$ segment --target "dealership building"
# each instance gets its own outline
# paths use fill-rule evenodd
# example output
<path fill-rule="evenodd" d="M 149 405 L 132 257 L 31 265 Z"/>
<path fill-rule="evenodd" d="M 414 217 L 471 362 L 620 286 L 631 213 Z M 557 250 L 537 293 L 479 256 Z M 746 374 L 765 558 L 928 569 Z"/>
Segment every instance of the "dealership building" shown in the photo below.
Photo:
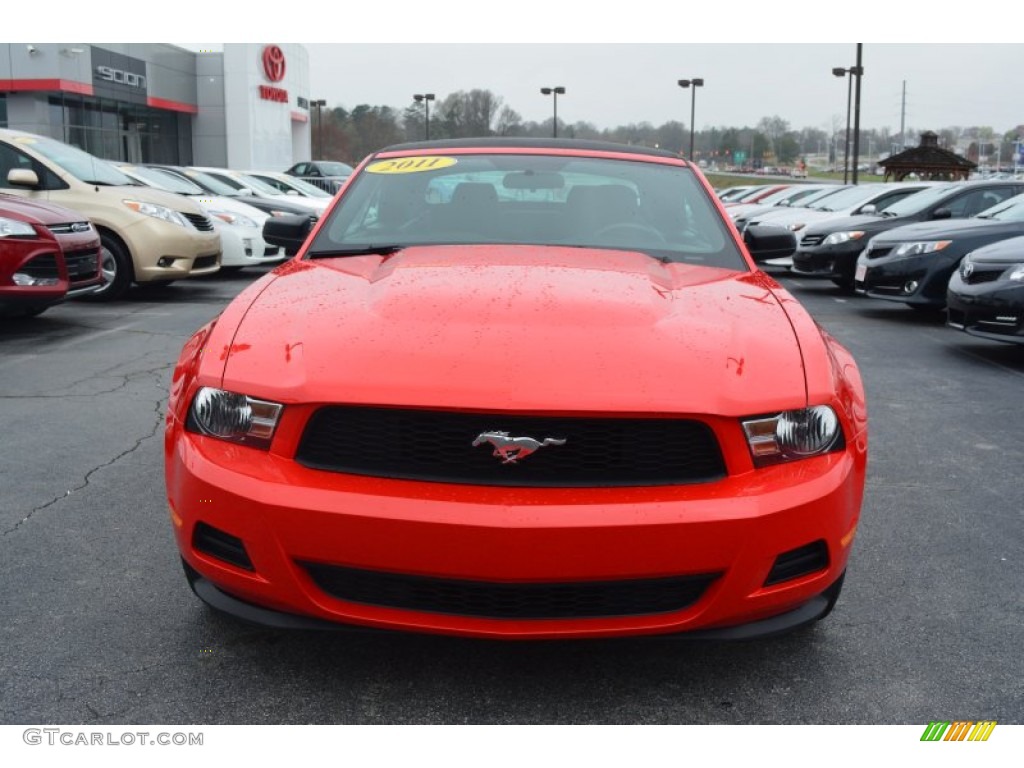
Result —
<path fill-rule="evenodd" d="M 106 159 L 137 163 L 146 162 L 282 170 L 311 157 L 308 51 L 299 44 L 224 44 L 222 51 L 195 52 L 169 44 L 0 43 L 0 126 L 54 137 Z"/>

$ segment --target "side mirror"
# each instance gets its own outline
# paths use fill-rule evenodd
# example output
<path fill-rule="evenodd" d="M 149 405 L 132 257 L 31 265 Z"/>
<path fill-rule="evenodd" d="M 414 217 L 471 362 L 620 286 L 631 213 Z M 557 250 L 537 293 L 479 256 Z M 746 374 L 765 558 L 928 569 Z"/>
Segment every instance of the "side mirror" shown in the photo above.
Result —
<path fill-rule="evenodd" d="M 255 196 L 252 190 L 248 188 L 243 187 L 238 190 L 239 196 Z"/>
<path fill-rule="evenodd" d="M 877 214 L 877 207 L 874 203 L 869 203 L 862 207 L 857 213 L 868 215 Z"/>
<path fill-rule="evenodd" d="M 8 172 L 7 179 L 8 183 L 13 186 L 38 188 L 40 184 L 38 176 L 34 170 L 28 169 L 13 169 Z"/>
<path fill-rule="evenodd" d="M 289 189 L 284 193 L 287 195 L 295 196 L 299 196 L 299 192 L 297 190 L 293 189 Z"/>
<path fill-rule="evenodd" d="M 266 220 L 263 229 L 263 238 L 270 246 L 283 247 L 288 255 L 295 255 L 302 246 L 313 227 L 314 220 L 306 215 L 299 214 L 286 216 L 272 217 Z"/>
<path fill-rule="evenodd" d="M 948 219 L 952 218 L 952 211 L 948 208 L 943 207 L 935 210 L 932 214 L 931 218 L 935 220 L 944 219 Z"/>

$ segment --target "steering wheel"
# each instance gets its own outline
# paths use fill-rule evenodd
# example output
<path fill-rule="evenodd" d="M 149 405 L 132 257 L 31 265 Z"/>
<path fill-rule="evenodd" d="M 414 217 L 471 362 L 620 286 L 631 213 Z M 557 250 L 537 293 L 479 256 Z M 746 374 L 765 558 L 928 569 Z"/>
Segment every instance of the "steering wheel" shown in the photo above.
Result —
<path fill-rule="evenodd" d="M 643 224 L 632 222 L 620 222 L 603 227 L 595 232 L 595 237 L 600 238 L 608 237 L 613 240 L 619 241 L 628 240 L 629 236 L 634 236 L 638 235 L 649 240 L 653 240 L 659 243 L 667 243 L 665 236 L 657 229 Z"/>

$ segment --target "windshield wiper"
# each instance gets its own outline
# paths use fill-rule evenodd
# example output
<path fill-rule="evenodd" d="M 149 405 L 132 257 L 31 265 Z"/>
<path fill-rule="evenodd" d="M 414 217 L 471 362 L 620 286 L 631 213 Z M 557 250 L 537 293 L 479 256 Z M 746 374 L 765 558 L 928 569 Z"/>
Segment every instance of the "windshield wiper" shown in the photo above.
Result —
<path fill-rule="evenodd" d="M 389 255 L 400 251 L 407 247 L 406 245 L 390 244 L 368 244 L 354 246 L 308 251 L 307 256 L 311 258 L 324 258 L 369 255 Z"/>

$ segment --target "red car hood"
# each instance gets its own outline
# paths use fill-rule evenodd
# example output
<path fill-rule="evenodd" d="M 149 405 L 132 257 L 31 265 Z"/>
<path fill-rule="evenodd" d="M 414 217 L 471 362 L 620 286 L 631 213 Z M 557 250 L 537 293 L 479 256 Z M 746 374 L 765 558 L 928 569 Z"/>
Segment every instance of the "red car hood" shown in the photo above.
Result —
<path fill-rule="evenodd" d="M 636 252 L 521 246 L 438 246 L 409 248 L 389 257 L 371 256 L 289 262 L 252 303 L 228 349 L 221 349 L 224 388 L 282 402 L 335 402 L 505 410 L 747 414 L 804 406 L 805 384 L 800 352 L 790 322 L 771 289 L 755 274 L 681 264 L 666 265 Z"/>
<path fill-rule="evenodd" d="M 56 204 L 39 202 L 32 200 L 4 194 L 0 194 L 0 216 L 6 216 L 30 223 L 46 226 L 68 223 L 88 221 L 88 217 L 80 213 Z"/>

